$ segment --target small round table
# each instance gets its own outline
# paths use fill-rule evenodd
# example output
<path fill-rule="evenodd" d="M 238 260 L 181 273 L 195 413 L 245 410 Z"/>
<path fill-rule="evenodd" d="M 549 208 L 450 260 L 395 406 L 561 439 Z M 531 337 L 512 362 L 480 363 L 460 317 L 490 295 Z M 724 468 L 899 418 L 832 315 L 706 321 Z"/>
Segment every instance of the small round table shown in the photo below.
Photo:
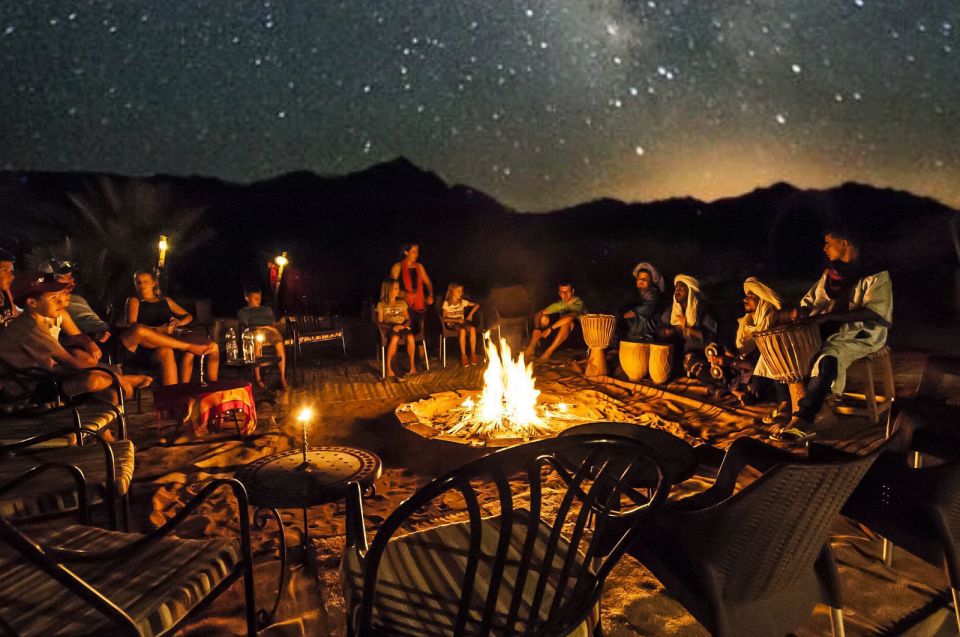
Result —
<path fill-rule="evenodd" d="M 310 562 L 312 548 L 308 527 L 308 511 L 310 507 L 337 501 L 346 497 L 349 484 L 356 482 L 365 491 L 375 492 L 374 484 L 383 469 L 379 457 L 365 450 L 349 447 L 323 446 L 289 450 L 263 457 L 248 464 L 236 474 L 236 478 L 243 484 L 247 491 L 249 503 L 256 508 L 254 523 L 258 529 L 263 529 L 270 514 L 277 521 L 280 538 L 280 580 L 277 596 L 270 614 L 260 613 L 261 622 L 273 620 L 286 583 L 286 535 L 278 508 L 301 508 L 303 513 L 303 528 L 300 545 L 306 562 Z"/>

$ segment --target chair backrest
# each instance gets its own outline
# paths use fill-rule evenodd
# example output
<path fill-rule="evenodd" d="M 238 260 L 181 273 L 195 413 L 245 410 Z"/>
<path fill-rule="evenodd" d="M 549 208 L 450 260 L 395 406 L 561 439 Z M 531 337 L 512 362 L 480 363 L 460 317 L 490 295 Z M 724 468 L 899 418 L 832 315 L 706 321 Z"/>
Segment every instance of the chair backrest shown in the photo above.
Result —
<path fill-rule="evenodd" d="M 646 513 L 661 504 L 669 489 L 651 450 L 637 441 L 622 437 L 586 434 L 539 441 L 505 449 L 472 462 L 429 483 L 402 504 L 385 520 L 364 558 L 363 597 L 356 627 L 357 635 L 370 632 L 380 561 L 393 534 L 424 506 L 451 492 L 459 492 L 465 504 L 469 543 L 453 635 L 489 635 L 493 627 L 495 613 L 499 613 L 495 626 L 498 637 L 516 635 L 565 635 L 587 617 L 598 600 L 603 581 L 631 543 Z M 661 478 L 648 499 L 628 488 L 623 479 L 629 471 L 645 463 L 653 466 Z M 482 504 L 489 510 L 499 504 L 500 516 L 496 540 L 483 539 L 483 546 L 497 546 L 494 552 L 481 550 L 481 493 L 491 500 Z M 489 591 L 485 598 L 475 591 L 478 567 L 482 563 Z M 606 557 L 602 557 L 601 542 L 609 539 L 616 528 L 620 538 Z M 544 474 L 548 468 L 557 474 L 557 480 L 544 482 Z M 594 533 L 584 533 L 589 517 L 594 517 Z"/>
<path fill-rule="evenodd" d="M 829 535 L 830 526 L 846 501 L 877 456 L 878 452 L 835 462 L 780 464 L 728 499 L 704 511 L 704 555 L 724 600 L 741 603 L 770 596 L 790 588 L 808 575 Z"/>
<path fill-rule="evenodd" d="M 517 318 L 530 316 L 533 312 L 531 296 L 525 286 L 518 284 L 510 287 L 492 288 L 486 302 L 495 310 L 497 317 L 508 318 Z"/>
<path fill-rule="evenodd" d="M 194 302 L 195 314 L 194 321 L 203 325 L 212 325 L 214 321 L 212 307 L 212 303 L 210 299 L 199 299 Z"/>

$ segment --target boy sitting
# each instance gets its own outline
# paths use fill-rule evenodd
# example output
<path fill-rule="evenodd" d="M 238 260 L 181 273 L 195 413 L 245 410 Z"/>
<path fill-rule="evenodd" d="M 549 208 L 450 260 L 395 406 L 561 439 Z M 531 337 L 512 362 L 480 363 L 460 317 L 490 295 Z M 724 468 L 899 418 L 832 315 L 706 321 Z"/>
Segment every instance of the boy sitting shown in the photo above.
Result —
<path fill-rule="evenodd" d="M 247 305 L 238 311 L 238 319 L 241 325 L 254 329 L 256 335 L 262 335 L 265 344 L 274 346 L 279 360 L 278 366 L 280 377 L 280 382 L 283 389 L 288 388 L 285 376 L 285 351 L 283 337 L 280 331 L 272 309 L 262 305 L 262 290 L 256 286 L 245 286 L 244 295 Z M 255 368 L 254 373 L 257 386 L 262 389 L 266 387 L 261 379 L 260 368 Z"/>

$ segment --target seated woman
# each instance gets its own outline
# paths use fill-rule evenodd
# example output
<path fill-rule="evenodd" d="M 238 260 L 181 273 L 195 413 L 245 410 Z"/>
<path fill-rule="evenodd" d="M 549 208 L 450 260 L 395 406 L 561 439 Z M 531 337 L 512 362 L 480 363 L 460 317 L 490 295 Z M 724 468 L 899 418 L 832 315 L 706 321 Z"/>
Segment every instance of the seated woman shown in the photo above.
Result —
<path fill-rule="evenodd" d="M 476 365 L 479 361 L 476 350 L 477 340 L 477 329 L 473 320 L 480 305 L 464 298 L 464 288 L 462 284 L 456 283 L 450 283 L 447 289 L 446 296 L 442 306 L 442 320 L 447 329 L 458 332 L 462 366 Z M 467 332 L 470 337 L 470 358 L 467 357 L 466 340 Z"/>
<path fill-rule="evenodd" d="M 148 271 L 137 271 L 134 276 L 136 295 L 128 298 L 126 305 L 126 319 L 129 326 L 141 325 L 161 334 L 180 336 L 178 330 L 192 321 L 193 317 L 171 298 L 161 296 L 158 284 L 153 274 Z M 219 364 L 219 347 L 207 338 L 184 334 L 182 338 L 175 338 L 186 346 L 173 349 L 182 349 L 184 353 L 181 359 L 179 380 L 183 383 L 189 382 L 192 376 L 194 355 L 208 356 L 207 377 L 212 381 L 218 380 Z M 152 357 L 164 371 L 164 384 L 174 384 L 169 382 L 172 370 L 173 382 L 176 382 L 176 370 L 172 350 L 163 351 L 164 348 L 157 348 Z"/>
<path fill-rule="evenodd" d="M 414 338 L 411 328 L 411 316 L 406 302 L 398 297 L 400 293 L 400 285 L 396 279 L 387 279 L 381 283 L 380 300 L 376 307 L 376 314 L 377 324 L 380 330 L 382 339 L 386 341 L 386 377 L 393 380 L 404 380 L 395 374 L 392 368 L 392 363 L 401 337 L 405 339 L 410 363 L 410 374 L 416 373 L 415 361 L 416 353 L 416 347 Z"/>
<path fill-rule="evenodd" d="M 620 314 L 622 339 L 630 342 L 650 342 L 656 339 L 661 310 L 661 300 L 664 290 L 663 278 L 655 267 L 646 261 L 636 264 L 632 272 L 636 287 L 640 297 L 638 301 L 629 305 L 621 310 Z"/>

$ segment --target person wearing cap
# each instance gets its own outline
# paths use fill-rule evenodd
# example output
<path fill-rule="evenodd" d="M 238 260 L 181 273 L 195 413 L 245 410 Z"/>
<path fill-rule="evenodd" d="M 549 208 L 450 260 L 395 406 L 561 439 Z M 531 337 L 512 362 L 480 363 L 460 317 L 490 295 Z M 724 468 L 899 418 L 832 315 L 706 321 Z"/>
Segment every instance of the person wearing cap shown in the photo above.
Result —
<path fill-rule="evenodd" d="M 640 297 L 639 301 L 621 309 L 620 317 L 622 321 L 622 340 L 630 342 L 650 342 L 654 340 L 657 334 L 661 309 L 661 301 L 664 290 L 664 284 L 662 276 L 654 266 L 647 262 L 640 262 L 633 268 L 632 273 L 636 288 Z"/>
<path fill-rule="evenodd" d="M 687 274 L 678 274 L 674 280 L 674 296 L 672 306 L 664 312 L 660 319 L 663 326 L 660 331 L 660 337 L 668 342 L 672 341 L 682 347 L 683 355 L 682 362 L 685 373 L 689 378 L 696 378 L 707 384 L 711 382 L 709 366 L 705 352 L 706 347 L 717 340 L 718 330 L 718 321 L 703 299 L 698 279 Z"/>
<path fill-rule="evenodd" d="M 83 374 L 71 375 L 63 380 L 63 391 L 70 396 L 108 390 L 113 382 L 109 374 L 99 372 L 88 364 L 89 359 L 63 347 L 51 333 L 49 326 L 64 310 L 65 303 L 63 293 L 67 285 L 47 278 L 42 273 L 31 273 L 17 278 L 13 289 L 14 301 L 25 310 L 0 331 L 0 359 L 14 368 L 38 368 L 46 370 L 55 375 L 79 371 L 87 371 Z M 118 379 L 125 394 L 131 396 L 135 388 L 148 386 L 153 380 L 148 376 L 120 374 Z M 113 399 L 112 393 L 107 393 Z"/>
<path fill-rule="evenodd" d="M 13 296 L 11 292 L 11 286 L 15 278 L 14 269 L 15 257 L 6 250 L 0 249 L 0 329 L 6 326 L 11 321 L 18 316 L 19 310 L 13 300 Z"/>
<path fill-rule="evenodd" d="M 99 362 L 102 348 L 113 352 L 117 363 L 122 365 L 132 359 L 139 347 L 153 351 L 153 357 L 160 363 L 162 385 L 169 385 L 178 383 L 178 376 L 174 350 L 198 355 L 209 354 L 209 345 L 191 343 L 138 324 L 122 328 L 117 334 L 112 334 L 107 323 L 102 320 L 83 297 L 75 293 L 77 265 L 68 261 L 51 260 L 47 268 L 55 280 L 67 285 L 63 292 L 66 308 L 63 313 L 59 340 L 66 347 L 80 349 L 89 353 Z"/>

